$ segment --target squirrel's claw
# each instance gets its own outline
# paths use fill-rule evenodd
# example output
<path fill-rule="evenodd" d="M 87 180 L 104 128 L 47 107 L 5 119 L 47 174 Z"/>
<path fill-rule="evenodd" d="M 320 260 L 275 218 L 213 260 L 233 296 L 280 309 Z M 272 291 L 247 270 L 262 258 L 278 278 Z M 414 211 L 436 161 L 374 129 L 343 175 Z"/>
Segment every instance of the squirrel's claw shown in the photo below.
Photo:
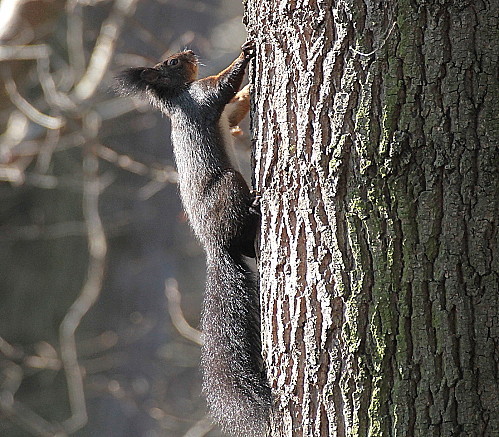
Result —
<path fill-rule="evenodd" d="M 243 53 L 244 53 L 246 59 L 249 59 L 255 57 L 256 53 L 256 44 L 254 40 L 248 40 L 243 44 L 241 48 Z"/>
<path fill-rule="evenodd" d="M 258 215 L 259 216 L 261 216 L 260 206 L 262 197 L 260 192 L 257 190 L 251 190 L 250 193 L 251 203 L 249 208 L 251 212 Z"/>

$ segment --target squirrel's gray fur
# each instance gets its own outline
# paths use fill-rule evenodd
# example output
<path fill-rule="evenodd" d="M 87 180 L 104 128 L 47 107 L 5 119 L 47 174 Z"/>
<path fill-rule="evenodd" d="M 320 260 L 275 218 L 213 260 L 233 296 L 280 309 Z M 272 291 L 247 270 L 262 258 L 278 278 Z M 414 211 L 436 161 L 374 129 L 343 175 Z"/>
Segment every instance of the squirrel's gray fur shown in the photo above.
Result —
<path fill-rule="evenodd" d="M 217 76 L 196 80 L 197 59 L 191 51 L 175 54 L 153 68 L 132 68 L 124 71 L 116 78 L 121 94 L 145 94 L 154 106 L 170 117 L 172 125 L 172 142 L 179 175 L 180 194 L 192 227 L 203 246 L 207 257 L 207 282 L 201 322 L 204 340 L 201 362 L 203 374 L 203 388 L 212 416 L 227 434 L 254 437 L 263 435 L 267 425 L 271 402 L 270 389 L 266 378 L 261 355 L 259 296 L 256 278 L 244 260 L 244 256 L 254 257 L 254 240 L 260 216 L 253 206 L 253 198 L 242 175 L 234 169 L 228 157 L 225 127 L 221 125 L 221 116 L 225 106 L 240 88 L 246 66 L 254 53 L 254 43 L 248 42 L 243 47 L 243 52 L 229 67 Z"/>

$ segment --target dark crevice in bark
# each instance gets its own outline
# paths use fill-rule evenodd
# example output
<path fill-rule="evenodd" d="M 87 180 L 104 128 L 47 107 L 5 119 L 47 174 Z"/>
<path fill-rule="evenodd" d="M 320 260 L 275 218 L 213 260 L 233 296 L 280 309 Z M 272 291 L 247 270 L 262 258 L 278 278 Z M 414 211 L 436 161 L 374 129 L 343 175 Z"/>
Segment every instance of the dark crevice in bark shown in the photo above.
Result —
<path fill-rule="evenodd" d="M 406 302 L 408 314 L 405 321 L 405 338 L 407 346 L 407 356 L 405 364 L 409 367 L 409 371 L 407 377 L 409 377 L 409 391 L 406 395 L 408 403 L 408 423 L 407 428 L 409 436 L 415 436 L 415 430 L 417 413 L 415 403 L 413 400 L 415 400 L 417 396 L 417 382 L 414 377 L 409 376 L 412 374 L 411 369 L 415 365 L 414 360 L 414 351 L 412 327 L 413 305 L 412 306 L 413 299 L 412 286 L 408 283 L 406 286 Z"/>
<path fill-rule="evenodd" d="M 336 429 L 336 433 L 337 437 L 345 437 L 346 435 L 345 417 L 344 414 L 345 414 L 342 389 L 340 385 L 341 371 L 341 367 L 337 373 L 337 378 L 334 383 L 333 388 L 333 400 L 335 413 L 336 423 L 335 421 Z"/>
<path fill-rule="evenodd" d="M 344 149 L 341 162 L 336 189 L 336 194 L 334 202 L 337 215 L 336 222 L 336 237 L 339 249 L 341 253 L 343 263 L 342 278 L 345 289 L 345 300 L 351 296 L 351 287 L 349 273 L 353 268 L 353 260 L 352 251 L 347 237 L 348 233 L 345 211 L 346 205 L 347 181 L 350 173 L 351 143 L 348 138 L 344 145 Z"/>

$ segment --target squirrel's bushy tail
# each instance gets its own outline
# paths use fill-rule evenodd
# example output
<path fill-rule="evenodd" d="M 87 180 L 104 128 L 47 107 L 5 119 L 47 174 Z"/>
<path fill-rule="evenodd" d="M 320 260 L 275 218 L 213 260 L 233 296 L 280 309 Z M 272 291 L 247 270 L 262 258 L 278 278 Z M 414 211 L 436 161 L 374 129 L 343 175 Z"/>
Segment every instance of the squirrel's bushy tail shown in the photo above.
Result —
<path fill-rule="evenodd" d="M 264 435 L 271 404 L 271 395 L 262 362 L 261 349 L 259 299 L 258 286 L 255 277 L 241 256 L 233 256 L 229 252 L 219 249 L 212 252 L 208 251 L 208 263 L 206 293 L 201 323 L 204 339 L 201 362 L 203 373 L 203 390 L 206 395 L 210 412 L 217 423 L 230 435 L 255 437 Z"/>

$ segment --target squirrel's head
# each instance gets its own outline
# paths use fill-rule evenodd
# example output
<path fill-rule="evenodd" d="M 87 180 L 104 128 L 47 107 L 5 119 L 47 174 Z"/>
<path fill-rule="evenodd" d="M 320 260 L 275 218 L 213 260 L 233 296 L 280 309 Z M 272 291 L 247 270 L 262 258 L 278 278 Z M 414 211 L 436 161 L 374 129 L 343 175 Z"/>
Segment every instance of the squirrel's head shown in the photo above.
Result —
<path fill-rule="evenodd" d="M 116 77 L 117 85 L 116 90 L 123 95 L 128 95 L 139 94 L 146 91 L 150 91 L 156 97 L 160 97 L 166 94 L 174 93 L 181 90 L 190 83 L 196 80 L 198 69 L 198 57 L 190 50 L 178 53 L 169 57 L 164 61 L 151 68 L 143 67 L 136 67 L 125 70 Z"/>

